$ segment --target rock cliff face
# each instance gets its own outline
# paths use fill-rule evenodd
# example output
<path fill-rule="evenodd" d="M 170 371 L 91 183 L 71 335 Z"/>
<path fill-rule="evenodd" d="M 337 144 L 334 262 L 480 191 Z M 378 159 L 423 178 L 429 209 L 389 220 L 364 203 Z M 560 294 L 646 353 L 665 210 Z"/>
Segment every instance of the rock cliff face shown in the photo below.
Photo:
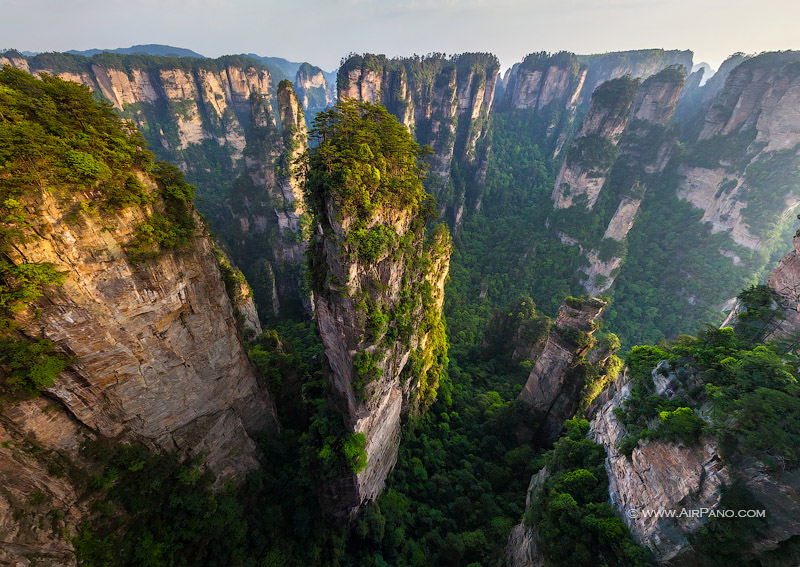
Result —
<path fill-rule="evenodd" d="M 350 98 L 382 104 L 413 132 L 417 143 L 431 146 L 435 153 L 431 160 L 431 174 L 428 186 L 439 201 L 449 220 L 458 225 L 466 208 L 479 206 L 480 186 L 484 180 L 489 149 L 483 142 L 487 131 L 489 114 L 492 107 L 499 66 L 497 58 L 489 54 L 466 53 L 448 58 L 439 54 L 431 56 L 389 60 L 384 56 L 367 55 L 350 57 L 340 68 L 338 79 L 338 99 Z M 467 182 L 454 183 L 449 177 L 453 162 L 465 169 Z"/>
<path fill-rule="evenodd" d="M 681 167 L 680 172 L 684 179 L 678 191 L 679 196 L 704 211 L 702 220 L 711 224 L 713 232 L 726 232 L 736 244 L 754 250 L 760 250 L 774 243 L 779 227 L 800 201 L 800 188 L 792 171 L 800 164 L 798 153 L 800 142 L 800 114 L 797 109 L 800 101 L 800 55 L 797 51 L 761 55 L 739 63 L 728 76 L 724 87 L 714 98 L 705 115 L 703 125 L 696 142 Z"/>
<path fill-rule="evenodd" d="M 158 452 L 173 452 L 199 458 L 217 475 L 218 486 L 242 477 L 257 466 L 255 436 L 278 428 L 273 402 L 247 355 L 242 333 L 260 330 L 249 289 L 214 244 L 192 203 L 192 189 L 172 165 L 154 165 L 141 139 L 106 107 L 97 105 L 88 90 L 57 80 L 40 81 L 12 68 L 0 72 L 5 98 L 2 110 L 11 128 L 41 132 L 37 138 L 16 141 L 17 154 L 3 158 L 0 258 L 0 326 L 0 465 L 4 480 L 0 495 L 2 557 L 17 565 L 36 560 L 48 564 L 74 564 L 69 541 L 71 528 L 90 513 L 82 496 L 94 466 L 83 444 L 96 438 L 112 444 L 138 443 Z M 23 111 L 34 97 L 51 101 L 48 114 Z M 29 399 L 28 393 L 42 391 L 43 398 Z M 35 175 L 20 175 L 20 167 L 29 168 Z M 84 131 L 97 133 L 88 143 Z"/>
<path fill-rule="evenodd" d="M 605 83 L 594 93 L 586 116 L 557 176 L 552 198 L 556 209 L 564 209 L 580 203 L 590 209 L 594 207 L 616 156 L 619 140 L 631 116 L 639 85 L 637 81 L 624 77 Z"/>
<path fill-rule="evenodd" d="M 277 427 L 270 395 L 260 386 L 245 349 L 209 237 L 198 233 L 187 252 L 165 253 L 146 263 L 133 265 L 124 249 L 134 236 L 147 211 L 131 207 L 109 216 L 78 215 L 46 190 L 31 195 L 25 205 L 37 214 L 36 238 L 17 244 L 6 255 L 14 264 L 50 262 L 67 275 L 63 286 L 48 290 L 35 307 L 16 315 L 22 333 L 31 338 L 47 338 L 78 361 L 48 391 L 81 423 L 101 436 L 141 441 L 156 449 L 196 454 L 205 452 L 209 466 L 224 480 L 256 467 L 255 446 L 249 435 Z M 150 179 L 141 178 L 155 191 Z"/>
<path fill-rule="evenodd" d="M 708 106 L 713 99 L 723 88 L 728 77 L 735 67 L 750 57 L 742 53 L 737 53 L 732 55 L 722 63 L 716 73 L 708 78 L 707 69 L 700 68 L 687 79 L 687 85 L 681 95 L 676 113 L 676 117 L 683 121 L 690 122 L 698 118 L 698 113 L 707 112 Z M 701 82 L 705 77 L 706 80 L 701 86 Z"/>
<path fill-rule="evenodd" d="M 592 338 L 595 328 L 594 323 L 606 305 L 603 301 L 592 299 L 583 301 L 572 298 L 562 305 L 525 385 L 518 398 L 532 409 L 531 429 L 534 439 L 543 444 L 555 442 L 562 430 L 564 421 L 573 417 L 582 403 L 590 401 L 583 399 L 587 385 L 587 364 L 596 363 L 605 364 L 613 353 L 599 348 L 593 350 L 594 343 Z"/>
<path fill-rule="evenodd" d="M 629 385 L 623 385 L 614 397 L 600 409 L 592 422 L 591 437 L 598 443 L 604 446 L 607 453 L 606 464 L 609 480 L 609 492 L 612 503 L 626 522 L 637 541 L 651 548 L 662 565 L 674 560 L 676 565 L 683 564 L 676 558 L 689 549 L 687 535 L 698 529 L 703 521 L 699 518 L 680 517 L 676 518 L 647 517 L 646 511 L 657 510 L 714 508 L 720 503 L 722 487 L 731 483 L 730 473 L 722 458 L 717 440 L 704 437 L 696 447 L 658 441 L 647 442 L 634 449 L 630 459 L 620 452 L 619 445 L 626 435 L 625 429 L 613 412 L 630 394 Z M 654 371 L 657 380 L 662 378 Z"/>
<path fill-rule="evenodd" d="M 570 127 L 574 120 L 588 70 L 587 66 L 581 66 L 576 55 L 567 52 L 563 52 L 552 55 L 542 52 L 528 55 L 521 63 L 516 64 L 508 71 L 504 91 L 502 107 L 532 111 L 540 120 L 541 136 L 548 146 L 555 146 L 555 154 L 559 151 L 570 132 Z"/>
<path fill-rule="evenodd" d="M 380 495 L 386 478 L 396 462 L 402 415 L 425 408 L 434 400 L 447 349 L 441 310 L 449 267 L 450 239 L 443 225 L 426 237 L 425 228 L 426 217 L 421 205 L 400 196 L 390 197 L 383 205 L 354 210 L 345 196 L 356 188 L 346 185 L 331 188 L 338 178 L 334 172 L 332 184 L 315 184 L 326 169 L 320 162 L 328 148 L 325 142 L 312 153 L 309 188 L 317 228 L 311 242 L 312 274 L 317 321 L 330 369 L 328 376 L 333 404 L 339 409 L 348 431 L 365 435 L 366 468 L 356 473 L 347 471 L 323 498 L 329 511 L 337 515 L 353 515 L 363 503 Z M 402 186 L 393 162 L 398 157 L 380 134 L 370 141 L 368 152 L 361 144 L 358 162 L 349 165 L 349 171 L 365 168 L 387 168 L 371 179 L 386 189 L 369 190 L 375 200 L 390 187 Z M 356 123 L 359 129 L 370 130 L 373 120 L 396 133 L 402 146 L 416 153 L 415 146 L 404 128 L 381 109 L 350 100 L 337 106 L 343 130 L 347 128 L 347 113 L 353 110 L 365 117 Z M 338 128 L 323 138 L 329 144 L 348 144 Z M 416 175 L 406 189 L 421 197 L 425 194 Z"/>
<path fill-rule="evenodd" d="M 575 134 L 575 128 L 579 127 L 594 92 L 603 83 L 626 76 L 635 79 L 643 80 L 671 66 L 682 66 L 688 69 L 692 67 L 692 53 L 688 51 L 643 50 L 592 55 L 577 55 L 567 52 L 553 54 L 537 53 L 529 55 L 520 63 L 514 65 L 508 72 L 503 85 L 503 98 L 501 106 L 505 109 L 522 109 L 535 112 L 538 120 L 536 137 L 557 156 Z"/>
<path fill-rule="evenodd" d="M 588 67 L 587 74 L 581 94 L 581 98 L 584 103 L 588 102 L 596 88 L 607 81 L 625 76 L 643 80 L 671 66 L 683 67 L 686 74 L 692 68 L 693 54 L 691 50 L 673 50 L 651 49 L 649 50 L 638 50 L 578 56 L 579 63 Z"/>
<path fill-rule="evenodd" d="M 329 84 L 323 71 L 319 68 L 304 62 L 298 69 L 294 82 L 294 86 L 303 107 L 308 115 L 309 122 L 317 113 L 332 105 L 336 99 L 336 87 L 335 83 Z"/>
<path fill-rule="evenodd" d="M 137 125 L 159 158 L 180 165 L 188 180 L 196 185 L 201 209 L 232 252 L 231 256 L 252 282 L 262 318 L 301 310 L 296 281 L 302 252 L 299 217 L 303 213 L 296 180 L 286 182 L 292 177 L 285 158 L 305 144 L 305 127 L 287 123 L 278 128 L 273 108 L 281 115 L 294 94 L 274 97 L 275 88 L 267 68 L 251 59 L 237 56 L 217 59 L 180 59 L 140 55 L 133 56 L 99 55 L 91 58 L 67 54 L 51 54 L 27 58 L 8 52 L 0 55 L 0 65 L 8 64 L 31 73 L 45 72 L 85 85 L 113 104 L 120 114 Z"/>
<path fill-rule="evenodd" d="M 697 444 L 687 445 L 660 440 L 644 442 L 634 449 L 630 458 L 620 453 L 619 444 L 626 435 L 625 427 L 613 413 L 631 393 L 625 375 L 619 377 L 614 396 L 600 408 L 592 421 L 590 434 L 596 442 L 603 445 L 607 454 L 605 467 L 608 474 L 610 499 L 639 543 L 651 549 L 660 565 L 706 564 L 708 558 L 692 546 L 691 535 L 703 525 L 707 519 L 689 514 L 679 514 L 680 510 L 716 509 L 720 507 L 724 488 L 736 482 L 745 487 L 754 497 L 752 508 L 766 510 L 770 520 L 754 537 L 746 553 L 750 557 L 762 557 L 772 551 L 783 549 L 800 530 L 793 513 L 800 501 L 800 480 L 795 471 L 767 471 L 761 466 L 746 460 L 733 465 L 725 459 L 716 438 L 704 435 Z M 665 375 L 657 368 L 651 373 L 656 391 L 669 397 L 677 381 L 672 373 Z M 791 553 L 778 552 L 766 565 L 792 565 L 795 561 Z M 648 515 L 653 510 L 676 510 L 675 518 Z"/>
<path fill-rule="evenodd" d="M 61 404 L 45 397 L 5 406 L 0 414 L 0 435 L 4 440 L 0 448 L 0 473 L 4 477 L 0 491 L 0 563 L 7 565 L 46 565 L 56 567 L 72 567 L 77 565 L 73 550 L 67 539 L 75 535 L 70 529 L 91 515 L 86 502 L 78 502 L 82 487 L 73 481 L 72 471 L 76 468 L 82 469 L 86 475 L 93 470 L 81 450 L 82 445 L 96 436 L 93 432 L 70 416 Z"/>
<path fill-rule="evenodd" d="M 253 287 L 261 318 L 268 320 L 299 313 L 304 309 L 298 284 L 306 245 L 303 233 L 303 221 L 308 217 L 302 191 L 302 178 L 295 162 L 307 148 L 307 130 L 302 107 L 289 81 L 285 79 L 278 84 L 276 100 L 280 125 L 277 129 L 266 102 L 255 109 L 251 128 L 252 150 L 246 158 L 245 171 L 236 181 L 232 188 L 226 204 L 231 216 L 224 224 L 223 235 L 231 250 L 231 257 L 242 270 Z"/>

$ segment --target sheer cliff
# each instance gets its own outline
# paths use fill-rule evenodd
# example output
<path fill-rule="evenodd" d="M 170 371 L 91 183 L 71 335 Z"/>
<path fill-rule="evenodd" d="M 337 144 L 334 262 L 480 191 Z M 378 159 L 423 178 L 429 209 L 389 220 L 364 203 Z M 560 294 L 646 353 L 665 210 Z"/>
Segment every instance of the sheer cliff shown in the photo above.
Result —
<path fill-rule="evenodd" d="M 35 526 L 45 521 L 37 508 L 22 524 L 4 523 L 3 540 L 12 542 L 11 554 L 70 552 L 63 539 L 87 511 L 78 499 L 92 470 L 82 452 L 84 442 L 94 439 L 143 444 L 151 449 L 201 458 L 222 482 L 239 478 L 257 466 L 254 436 L 278 429 L 272 399 L 249 360 L 242 336 L 246 326 L 258 332 L 258 322 L 246 284 L 230 267 L 215 246 L 192 204 L 193 189 L 173 165 L 153 162 L 135 128 L 122 122 L 108 106 L 96 103 L 88 89 L 50 77 L 40 80 L 8 67 L 0 73 L 3 91 L 1 137 L 14 140 L 13 147 L 0 154 L 0 226 L 2 233 L 0 264 L 0 343 L 3 446 L 0 452 L 5 479 L 0 509 L 5 516 L 24 513 L 24 499 L 34 492 L 58 504 L 67 516 L 43 531 Z M 44 398 L 28 399 L 42 391 Z"/>
<path fill-rule="evenodd" d="M 575 130 L 580 127 L 594 91 L 603 83 L 624 77 L 643 80 L 671 66 L 683 66 L 686 70 L 692 67 L 692 51 L 641 50 L 591 55 L 578 55 L 568 52 L 550 54 L 545 52 L 529 54 L 522 62 L 516 64 L 508 71 L 504 86 L 504 95 L 499 107 L 505 110 L 522 110 L 534 113 L 537 117 L 535 135 L 544 148 L 557 156 L 575 134 Z"/>
<path fill-rule="evenodd" d="M 725 232 L 738 245 L 751 250 L 760 250 L 772 245 L 783 220 L 800 202 L 793 173 L 798 167 L 798 145 L 800 141 L 800 118 L 796 110 L 800 88 L 799 55 L 796 51 L 761 55 L 739 63 L 730 73 L 723 87 L 715 97 L 704 117 L 702 128 L 689 154 L 681 166 L 680 173 L 684 178 L 678 190 L 678 195 L 704 211 L 702 220 L 711 224 L 713 232 Z"/>
<path fill-rule="evenodd" d="M 391 60 L 381 55 L 352 56 L 341 65 L 337 79 L 339 99 L 349 98 L 382 104 L 413 132 L 417 143 L 431 146 L 434 152 L 427 186 L 438 200 L 448 221 L 457 227 L 466 209 L 479 207 L 481 198 L 480 187 L 484 181 L 489 147 L 485 142 L 500 63 L 494 55 L 482 53 L 465 53 L 447 58 L 443 54 Z"/>
<path fill-rule="evenodd" d="M 439 378 L 447 363 L 447 345 L 441 311 L 449 263 L 450 240 L 443 224 L 426 236 L 425 222 L 435 211 L 433 202 L 422 187 L 419 163 L 422 153 L 406 129 L 381 107 L 348 99 L 319 116 L 310 135 L 320 143 L 311 149 L 306 189 L 315 220 L 315 231 L 310 244 L 312 286 L 318 324 L 330 368 L 328 375 L 333 403 L 339 410 L 349 432 L 363 435 L 367 462 L 362 470 L 344 471 L 338 482 L 326 488 L 326 506 L 337 515 L 353 515 L 363 503 L 377 498 L 397 458 L 402 415 L 423 410 L 435 400 Z"/>

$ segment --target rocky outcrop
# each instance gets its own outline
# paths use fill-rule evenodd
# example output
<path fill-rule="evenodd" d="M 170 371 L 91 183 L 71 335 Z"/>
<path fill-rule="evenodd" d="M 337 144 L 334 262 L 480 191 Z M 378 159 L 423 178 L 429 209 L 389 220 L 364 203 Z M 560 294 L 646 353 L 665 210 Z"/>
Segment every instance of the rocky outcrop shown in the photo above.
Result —
<path fill-rule="evenodd" d="M 556 145 L 554 151 L 557 155 L 568 134 L 576 112 L 588 69 L 585 65 L 581 66 L 576 55 L 566 52 L 551 54 L 543 52 L 528 55 L 521 63 L 516 64 L 508 71 L 502 104 L 503 108 L 523 109 L 534 113 L 538 120 L 542 143 L 548 146 Z"/>
<path fill-rule="evenodd" d="M 767 285 L 778 294 L 780 316 L 771 319 L 765 326 L 765 340 L 791 340 L 800 328 L 800 235 L 796 235 L 793 239 L 793 251 L 785 255 L 780 261 L 777 266 L 768 276 Z M 734 321 L 730 315 L 725 325 L 732 325 Z M 792 340 L 791 345 L 792 351 L 796 350 L 797 346 Z M 735 317 L 735 310 L 730 314 Z"/>
<path fill-rule="evenodd" d="M 450 238 L 443 224 L 426 237 L 425 232 L 426 215 L 420 203 L 391 193 L 402 187 L 401 191 L 415 191 L 418 199 L 425 194 L 418 178 L 404 185 L 393 161 L 404 151 L 417 151 L 408 133 L 393 118 L 379 110 L 357 124 L 368 130 L 373 119 L 396 136 L 389 151 L 382 136 L 371 138 L 369 151 L 366 143 L 359 146 L 359 161 L 348 165 L 348 171 L 364 169 L 375 172 L 370 178 L 380 185 L 367 193 L 387 200 L 361 209 L 344 196 L 353 189 L 348 186 L 339 187 L 342 178 L 317 161 L 325 156 L 312 151 L 309 192 L 317 226 L 310 245 L 312 281 L 318 325 L 330 371 L 331 401 L 343 416 L 347 432 L 364 435 L 367 462 L 365 470 L 344 472 L 323 496 L 326 508 L 335 515 L 354 515 L 362 504 L 377 497 L 396 461 L 402 415 L 428 407 L 435 398 L 447 348 L 442 313 L 445 281 L 449 270 Z M 371 112 L 375 108 L 350 101 L 339 102 L 338 111 Z M 327 131 L 326 144 L 348 144 L 349 137 L 338 129 Z M 322 182 L 326 174 L 333 175 L 330 181 Z"/>
<path fill-rule="evenodd" d="M 47 565 L 57 567 L 72 567 L 78 565 L 69 538 L 76 536 L 75 527 L 90 516 L 88 503 L 79 501 L 86 484 L 76 477 L 75 470 L 81 470 L 86 480 L 93 466 L 83 453 L 82 446 L 96 437 L 93 432 L 70 416 L 61 404 L 43 397 L 6 405 L 0 415 L 0 471 L 3 481 L 0 491 L 0 563 L 7 565 Z"/>
<path fill-rule="evenodd" d="M 692 69 L 693 53 L 689 50 L 675 50 L 649 49 L 606 53 L 602 54 L 578 55 L 578 63 L 586 66 L 588 70 L 580 96 L 583 104 L 587 104 L 596 88 L 607 81 L 626 76 L 642 80 L 657 74 L 668 67 L 682 67 L 685 75 Z"/>
<path fill-rule="evenodd" d="M 687 123 L 691 123 L 703 117 L 697 115 L 708 111 L 708 106 L 716 95 L 722 90 L 728 77 L 735 67 L 750 57 L 742 53 L 735 53 L 726 59 L 715 73 L 709 77 L 709 70 L 701 68 L 694 72 L 687 80 L 687 85 L 681 95 L 676 114 L 676 118 Z"/>
<path fill-rule="evenodd" d="M 638 82 L 627 77 L 623 77 L 603 84 L 593 95 L 587 114 L 575 139 L 567 154 L 557 177 L 552 196 L 555 208 L 560 209 L 571 207 L 579 203 L 591 209 L 595 204 L 616 156 L 619 140 L 631 116 L 638 89 Z"/>
<path fill-rule="evenodd" d="M 197 186 L 198 206 L 224 240 L 232 260 L 251 280 L 262 319 L 287 315 L 303 310 L 297 284 L 303 248 L 299 218 L 303 211 L 301 196 L 287 159 L 296 156 L 305 146 L 305 124 L 300 129 L 291 119 L 279 130 L 273 111 L 273 104 L 281 114 L 295 94 L 272 97 L 275 90 L 268 69 L 248 57 L 224 57 L 217 59 L 176 59 L 143 55 L 86 57 L 68 54 L 51 54 L 27 58 L 7 52 L 0 55 L 0 65 L 9 64 L 32 73 L 46 72 L 85 85 L 113 104 L 120 114 L 138 126 L 158 158 L 180 165 L 190 182 Z"/>
<path fill-rule="evenodd" d="M 381 55 L 352 56 L 339 68 L 338 85 L 338 99 L 351 98 L 364 101 L 381 103 L 412 131 L 418 144 L 431 146 L 434 152 L 431 162 L 429 186 L 439 201 L 448 219 L 458 226 L 465 209 L 475 208 L 479 204 L 480 190 L 485 174 L 489 148 L 482 142 L 486 135 L 500 64 L 494 55 L 478 53 L 465 53 L 447 58 L 441 54 L 419 57 L 390 60 Z M 460 186 L 451 191 L 449 178 L 451 165 L 454 160 L 467 170 L 468 187 Z"/>
<path fill-rule="evenodd" d="M 606 464 L 611 502 L 620 513 L 638 542 L 652 549 L 660 563 L 667 563 L 686 552 L 689 546 L 687 535 L 698 529 L 705 520 L 698 517 L 659 518 L 649 511 L 712 508 L 720 502 L 722 488 L 731 483 L 730 473 L 722 458 L 717 441 L 712 438 L 703 438 L 697 447 L 659 441 L 640 443 L 629 458 L 620 452 L 619 445 L 627 433 L 614 412 L 630 394 L 630 385 L 623 385 L 613 398 L 600 409 L 592 422 L 590 434 L 594 441 L 604 446 L 607 453 Z"/>
<path fill-rule="evenodd" d="M 501 567 L 546 567 L 545 558 L 540 549 L 541 545 L 539 533 L 535 526 L 528 525 L 523 522 L 514 527 L 509 537 L 501 563 Z M 545 467 L 532 476 L 526 495 L 525 509 L 530 508 L 532 500 L 540 493 L 544 483 L 550 476 L 549 470 Z"/>
<path fill-rule="evenodd" d="M 633 226 L 648 186 L 664 170 L 675 151 L 678 130 L 668 125 L 675 111 L 685 79 L 684 70 L 674 67 L 669 67 L 644 81 L 638 91 L 631 117 L 620 140 L 618 156 L 612 170 L 603 204 L 605 210 L 617 205 L 598 247 L 586 246 L 584 251 L 587 263 L 583 270 L 585 275 L 583 282 L 585 289 L 592 294 L 602 293 L 610 288 L 624 260 L 626 238 Z"/>
<path fill-rule="evenodd" d="M 579 300 L 569 297 L 561 307 L 541 351 L 518 398 L 532 410 L 531 431 L 534 438 L 544 445 L 554 442 L 562 430 L 565 420 L 572 418 L 582 403 L 586 386 L 586 358 L 594 345 L 592 335 L 596 328 L 594 324 L 607 303 L 596 299 Z M 608 352 L 603 353 L 597 352 L 595 358 L 607 360 L 612 353 Z M 526 432 L 522 432 L 522 437 L 527 437 Z"/>
<path fill-rule="evenodd" d="M 310 120 L 319 112 L 325 109 L 334 103 L 336 99 L 336 84 L 329 84 L 322 69 L 306 63 L 302 63 L 297 72 L 293 83 L 299 99 Z"/>
<path fill-rule="evenodd" d="M 711 224 L 712 232 L 726 232 L 736 244 L 754 250 L 760 250 L 774 243 L 781 225 L 800 202 L 800 190 L 791 169 L 799 164 L 798 151 L 800 147 L 800 73 L 797 63 L 800 59 L 799 52 L 781 52 L 761 55 L 739 63 L 728 76 L 724 87 L 713 99 L 704 117 L 703 126 L 679 172 L 684 178 L 677 194 L 704 211 L 702 220 Z"/>
<path fill-rule="evenodd" d="M 643 50 L 592 55 L 577 55 L 567 52 L 530 54 L 520 63 L 515 64 L 507 73 L 502 86 L 503 96 L 500 106 L 502 110 L 514 109 L 532 111 L 536 118 L 534 122 L 535 134 L 542 147 L 557 157 L 575 134 L 575 121 L 585 113 L 594 92 L 603 83 L 626 76 L 635 79 L 644 80 L 671 66 L 691 68 L 692 52 L 686 51 Z"/>
<path fill-rule="evenodd" d="M 620 443 L 628 434 L 615 412 L 631 394 L 627 377 L 622 375 L 613 389 L 613 395 L 599 408 L 591 424 L 590 436 L 606 450 L 605 468 L 608 475 L 610 500 L 628 526 L 637 542 L 650 548 L 659 564 L 671 566 L 707 563 L 703 550 L 695 547 L 691 536 L 708 521 L 708 515 L 690 511 L 719 509 L 722 504 L 724 489 L 734 484 L 742 485 L 753 496 L 752 509 L 766 510 L 768 520 L 748 544 L 747 557 L 763 557 L 766 552 L 773 552 L 772 565 L 792 565 L 795 559 L 782 551 L 800 531 L 794 512 L 800 500 L 800 478 L 795 471 L 767 471 L 761 465 L 745 460 L 734 465 L 725 459 L 718 440 L 712 436 L 703 435 L 697 443 L 689 445 L 663 440 L 640 441 L 629 457 L 620 453 Z M 652 375 L 655 391 L 668 397 L 675 395 L 671 389 L 679 383 L 672 372 L 664 373 L 660 367 L 653 370 Z"/>

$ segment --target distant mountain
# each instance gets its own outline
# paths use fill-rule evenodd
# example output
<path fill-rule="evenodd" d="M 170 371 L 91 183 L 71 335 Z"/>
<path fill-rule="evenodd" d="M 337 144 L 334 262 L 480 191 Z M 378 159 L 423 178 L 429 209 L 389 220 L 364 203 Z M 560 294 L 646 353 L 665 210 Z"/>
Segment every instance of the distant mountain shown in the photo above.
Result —
<path fill-rule="evenodd" d="M 205 58 L 205 56 L 191 50 L 172 46 L 157 44 L 147 44 L 145 45 L 135 45 L 127 48 L 105 49 L 73 50 L 68 51 L 68 53 L 83 55 L 90 57 L 105 52 L 123 54 L 143 54 L 160 56 L 181 57 Z"/>

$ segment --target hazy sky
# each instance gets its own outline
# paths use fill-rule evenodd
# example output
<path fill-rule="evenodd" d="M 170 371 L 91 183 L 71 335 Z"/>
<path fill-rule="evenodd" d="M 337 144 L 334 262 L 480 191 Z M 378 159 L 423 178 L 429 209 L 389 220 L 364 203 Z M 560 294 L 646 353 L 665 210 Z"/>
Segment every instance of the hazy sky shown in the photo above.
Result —
<path fill-rule="evenodd" d="M 567 50 L 584 53 L 657 47 L 694 50 L 695 62 L 706 61 L 716 68 L 726 56 L 736 51 L 753 52 L 800 48 L 800 0 L 280 0 L 0 0 L 0 47 L 34 51 L 126 47 L 134 44 L 161 43 L 189 48 L 208 56 L 248 52 L 312 63 L 331 71 L 348 52 L 384 53 L 390 56 L 438 52 L 489 51 L 498 55 L 504 69 L 531 52 Z"/>

